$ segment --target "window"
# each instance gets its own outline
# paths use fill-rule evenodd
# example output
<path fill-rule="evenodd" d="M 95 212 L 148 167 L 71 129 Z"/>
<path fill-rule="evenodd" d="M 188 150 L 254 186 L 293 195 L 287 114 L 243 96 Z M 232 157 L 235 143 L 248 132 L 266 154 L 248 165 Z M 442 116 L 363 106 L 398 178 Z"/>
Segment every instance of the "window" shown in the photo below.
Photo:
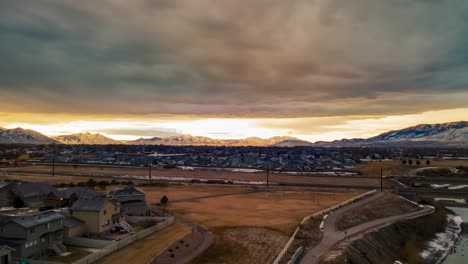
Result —
<path fill-rule="evenodd" d="M 103 212 L 104 216 L 107 212 L 107 210 L 104 210 Z"/>
<path fill-rule="evenodd" d="M 34 228 L 31 228 L 30 231 L 31 234 L 34 234 L 34 230 L 35 232 Z"/>
<path fill-rule="evenodd" d="M 47 223 L 47 229 L 50 229 L 50 223 Z"/>

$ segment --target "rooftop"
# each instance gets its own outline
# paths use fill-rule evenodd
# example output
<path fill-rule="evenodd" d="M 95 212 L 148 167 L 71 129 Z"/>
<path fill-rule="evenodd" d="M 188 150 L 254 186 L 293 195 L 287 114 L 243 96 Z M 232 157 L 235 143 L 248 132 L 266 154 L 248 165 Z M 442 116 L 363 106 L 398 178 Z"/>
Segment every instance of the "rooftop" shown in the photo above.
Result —
<path fill-rule="evenodd" d="M 126 187 L 126 188 L 113 191 L 112 190 L 109 194 L 112 196 L 122 196 L 139 195 L 144 195 L 146 194 L 142 191 L 132 186 L 131 186 Z"/>
<path fill-rule="evenodd" d="M 64 227 L 65 227 L 69 228 L 77 226 L 85 223 L 85 222 L 77 218 L 70 216 L 65 218 L 63 222 Z"/>
<path fill-rule="evenodd" d="M 0 225 L 4 225 L 10 222 L 14 222 L 19 225 L 28 228 L 32 227 L 53 221 L 62 219 L 65 217 L 64 216 L 54 211 L 47 211 L 45 212 L 39 213 L 31 215 L 6 216 L 0 216 Z"/>
<path fill-rule="evenodd" d="M 74 195 L 81 199 L 92 199 L 103 195 L 102 193 L 94 191 L 94 190 L 84 187 L 72 187 L 65 190 L 61 191 L 60 192 L 60 197 L 67 199 L 68 199 Z"/>
<path fill-rule="evenodd" d="M 103 198 L 85 199 L 79 199 L 70 209 L 70 210 L 83 211 L 100 211 L 108 202 L 112 202 L 112 200 L 108 198 L 102 197 Z"/>
<path fill-rule="evenodd" d="M 45 182 L 36 182 L 34 183 L 29 183 L 17 184 L 15 187 L 19 194 L 20 195 L 25 198 L 30 197 L 46 195 L 53 194 L 57 196 L 59 195 L 58 191 L 47 183 Z"/>

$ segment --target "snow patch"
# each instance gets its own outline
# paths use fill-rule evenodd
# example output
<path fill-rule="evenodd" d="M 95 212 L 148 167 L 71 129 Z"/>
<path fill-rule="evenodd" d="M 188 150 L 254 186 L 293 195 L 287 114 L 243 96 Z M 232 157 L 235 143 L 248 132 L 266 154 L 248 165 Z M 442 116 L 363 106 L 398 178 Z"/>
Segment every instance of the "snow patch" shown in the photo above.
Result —
<path fill-rule="evenodd" d="M 434 264 L 435 263 L 441 263 L 446 257 L 454 246 L 456 242 L 461 231 L 461 225 L 463 222 L 463 218 L 455 215 L 449 214 L 447 217 L 447 226 L 444 232 L 437 233 L 434 239 L 430 241 L 426 244 L 426 249 L 421 253 L 421 257 L 425 260 L 435 260 Z"/>
<path fill-rule="evenodd" d="M 449 187 L 452 185 L 448 184 L 432 184 L 430 185 L 431 187 L 432 188 L 436 189 Z"/>
<path fill-rule="evenodd" d="M 468 185 L 454 185 L 456 186 L 452 186 L 448 187 L 448 189 L 453 190 L 461 189 L 466 188 L 468 187 Z"/>

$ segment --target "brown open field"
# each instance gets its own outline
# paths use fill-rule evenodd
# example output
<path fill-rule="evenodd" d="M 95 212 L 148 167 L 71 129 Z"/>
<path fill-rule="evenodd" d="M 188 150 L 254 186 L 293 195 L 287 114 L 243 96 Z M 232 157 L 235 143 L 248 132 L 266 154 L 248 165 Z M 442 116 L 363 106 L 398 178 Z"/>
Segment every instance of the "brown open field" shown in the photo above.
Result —
<path fill-rule="evenodd" d="M 177 222 L 170 226 L 130 245 L 100 260 L 99 263 L 105 264 L 126 263 L 147 263 L 175 241 L 190 233 L 192 229 L 188 226 L 179 222 Z"/>
<path fill-rule="evenodd" d="M 242 226 L 247 227 L 264 227 L 278 230 L 290 234 L 305 216 L 326 208 L 357 195 L 358 191 L 315 190 L 299 188 L 278 188 L 270 192 L 260 192 L 248 194 L 233 195 L 176 203 L 169 203 L 168 209 L 174 211 L 207 228 L 234 227 Z M 248 187 L 201 186 L 189 186 L 149 187 L 143 188 L 147 195 L 147 201 L 157 203 L 163 195 L 168 195 L 169 201 L 181 198 L 204 196 L 208 194 L 220 194 L 224 192 L 232 193 L 234 191 L 249 191 Z"/>
<path fill-rule="evenodd" d="M 153 177 L 185 177 L 196 178 L 233 180 L 256 181 L 266 181 L 266 173 L 225 172 L 207 171 L 189 171 L 178 169 L 153 169 L 152 174 Z M 79 167 L 75 169 L 71 166 L 57 166 L 54 173 L 58 176 L 67 176 L 67 182 L 74 181 L 69 176 L 60 174 L 72 174 L 78 177 L 94 178 L 96 179 L 109 178 L 112 176 L 123 176 L 127 175 L 136 176 L 148 176 L 148 168 L 105 168 L 101 169 L 97 167 Z M 282 174 L 272 174 L 270 176 L 270 181 L 275 182 L 298 183 L 320 184 L 345 185 L 379 186 L 381 181 L 373 179 L 355 179 L 335 177 L 313 177 Z M 25 179 L 23 175 L 36 172 L 51 173 L 51 166 L 29 166 L 24 167 L 0 168 L 0 176 L 3 178 L 13 175 L 17 179 Z M 56 179 L 45 178 L 50 175 L 36 175 L 46 180 L 54 181 Z M 25 174 L 16 175 L 9 172 L 21 172 Z"/>
<path fill-rule="evenodd" d="M 415 163 L 411 166 L 402 164 L 401 161 L 376 161 L 368 162 L 362 166 L 352 169 L 352 170 L 360 172 L 362 176 L 367 176 L 380 177 L 380 169 L 383 168 L 383 172 L 384 176 L 391 176 L 395 175 L 399 176 L 406 175 L 411 171 L 415 169 L 427 167 L 438 167 L 447 168 L 461 166 L 468 166 L 468 160 L 430 160 L 430 165 L 426 165 L 426 160 L 421 159 L 421 165 L 417 166 Z M 417 159 L 411 159 L 415 162 Z"/>
<path fill-rule="evenodd" d="M 237 228 L 227 228 L 222 232 L 216 232 L 222 235 L 215 235 L 215 243 L 206 253 L 195 259 L 194 264 L 219 263 L 243 263 L 247 264 L 268 263 L 272 263 L 277 255 L 288 241 L 289 237 L 280 233 L 266 228 L 250 227 L 239 227 Z"/>
<path fill-rule="evenodd" d="M 253 189 L 242 186 L 206 185 L 171 185 L 167 187 L 149 187 L 143 186 L 138 188 L 145 192 L 147 200 L 153 203 L 158 203 L 164 194 L 169 198 L 169 202 L 176 200 L 189 199 L 213 195 L 229 194 L 230 193 L 247 192 Z"/>
<path fill-rule="evenodd" d="M 169 202 L 168 209 L 182 215 L 188 219 L 208 229 L 214 233 L 214 244 L 202 255 L 196 259 L 193 263 L 271 263 L 294 230 L 304 217 L 348 199 L 358 194 L 358 192 L 296 188 L 276 187 L 272 191 L 246 194 L 224 196 L 173 203 Z M 167 195 L 170 201 L 174 200 L 201 197 L 208 195 L 248 191 L 252 189 L 244 187 L 210 186 L 171 186 L 167 187 L 143 187 L 149 201 L 158 202 L 163 195 Z"/>

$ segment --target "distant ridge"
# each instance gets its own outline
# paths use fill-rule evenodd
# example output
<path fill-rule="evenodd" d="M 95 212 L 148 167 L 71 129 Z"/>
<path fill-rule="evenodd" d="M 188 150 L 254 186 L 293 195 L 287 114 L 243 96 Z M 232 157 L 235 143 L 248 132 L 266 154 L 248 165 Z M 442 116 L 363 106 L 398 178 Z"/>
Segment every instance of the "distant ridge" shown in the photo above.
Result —
<path fill-rule="evenodd" d="M 0 144 L 50 144 L 54 143 L 71 144 L 105 145 L 110 144 L 149 145 L 202 146 L 267 146 L 290 147 L 302 146 L 323 147 L 468 147 L 468 121 L 455 122 L 438 124 L 423 124 L 399 130 L 389 131 L 367 139 L 345 139 L 328 142 L 320 141 L 313 143 L 292 137 L 275 137 L 264 139 L 256 137 L 251 137 L 243 139 L 214 139 L 206 137 L 187 135 L 183 135 L 160 137 L 156 137 L 131 141 L 118 141 L 99 134 L 81 133 L 59 136 L 51 138 L 33 130 L 28 130 L 20 128 L 10 129 L 0 128 Z"/>
<path fill-rule="evenodd" d="M 209 146 L 271 146 L 277 144 L 281 142 L 289 141 L 306 142 L 293 137 L 275 137 L 264 139 L 256 137 L 251 137 L 243 139 L 214 139 L 206 137 L 199 136 L 185 135 L 177 135 L 179 136 L 156 137 L 145 139 L 142 138 L 134 141 L 127 141 L 126 144 L 141 145 L 178 145 Z M 309 141 L 307 144 L 311 144 Z"/>
<path fill-rule="evenodd" d="M 124 144 L 120 141 L 118 141 L 104 136 L 100 134 L 82 133 L 75 133 L 77 134 L 64 135 L 53 137 L 53 139 L 58 141 L 63 144 L 67 144 L 74 145 L 78 144 L 93 145 L 103 145 L 120 144 Z"/>
<path fill-rule="evenodd" d="M 366 146 L 370 147 L 377 146 L 387 147 L 396 146 L 427 147 L 468 147 L 468 121 L 461 121 L 459 122 L 454 122 L 438 124 L 423 124 L 406 128 L 404 129 L 386 132 L 377 136 L 366 139 L 346 139 L 327 142 L 315 142 L 313 146 L 346 147 L 351 147 Z"/>
<path fill-rule="evenodd" d="M 26 129 L 20 128 L 8 129 L 0 127 L 0 144 L 47 144 L 58 143 L 58 142 L 40 133 L 33 130 Z"/>

